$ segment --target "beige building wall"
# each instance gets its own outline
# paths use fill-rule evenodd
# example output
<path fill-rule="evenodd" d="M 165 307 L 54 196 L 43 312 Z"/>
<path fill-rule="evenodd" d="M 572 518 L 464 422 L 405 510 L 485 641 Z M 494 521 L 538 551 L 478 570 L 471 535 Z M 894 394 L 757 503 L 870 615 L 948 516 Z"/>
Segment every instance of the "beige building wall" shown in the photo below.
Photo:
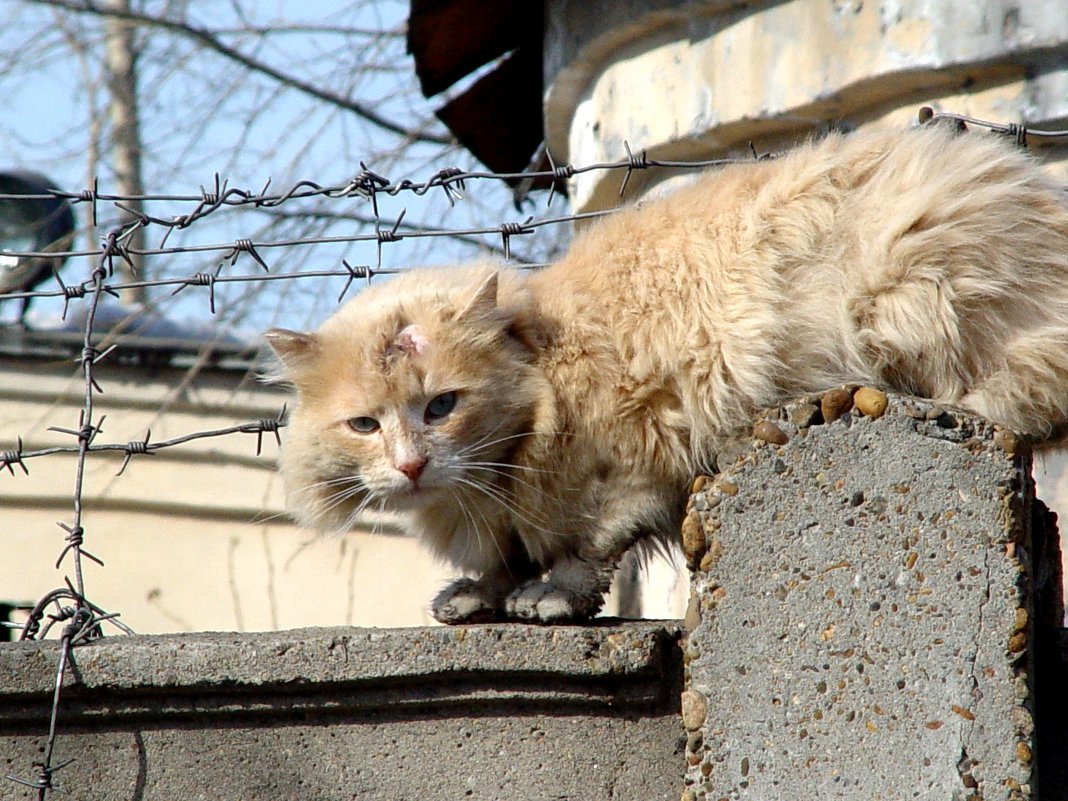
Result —
<path fill-rule="evenodd" d="M 833 124 L 849 128 L 872 124 L 902 126 L 913 123 L 921 106 L 1003 122 L 1058 128 L 1068 117 L 1068 7 L 1063 0 L 785 0 L 776 2 L 649 0 L 602 2 L 547 0 L 545 48 L 546 84 L 544 103 L 547 147 L 557 163 L 580 165 L 626 159 L 624 142 L 653 159 L 691 160 L 750 155 L 750 142 L 762 153 L 817 134 Z M 621 177 L 618 171 L 591 171 L 571 178 L 568 189 L 576 212 L 617 206 Z M 627 182 L 630 198 L 678 171 L 639 170 Z M 1068 148 L 1062 143 L 1044 154 L 1064 174 Z"/>

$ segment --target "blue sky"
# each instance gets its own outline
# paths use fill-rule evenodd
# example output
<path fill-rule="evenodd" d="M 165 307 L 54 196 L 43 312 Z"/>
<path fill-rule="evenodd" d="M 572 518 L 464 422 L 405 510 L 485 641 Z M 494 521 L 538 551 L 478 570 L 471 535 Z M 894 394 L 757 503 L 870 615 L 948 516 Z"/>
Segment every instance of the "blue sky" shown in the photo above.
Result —
<path fill-rule="evenodd" d="M 392 154 L 396 139 L 355 115 L 257 77 L 216 54 L 200 50 L 188 40 L 152 30 L 142 35 L 144 49 L 140 64 L 145 178 L 149 192 L 195 194 L 212 184 L 216 171 L 233 186 L 256 191 L 270 181 L 276 191 L 301 179 L 341 185 L 360 171 L 359 161 L 390 178 L 425 179 L 443 167 L 480 168 L 466 151 L 416 144 Z M 107 96 L 98 84 L 101 59 L 98 16 L 64 13 L 24 0 L 0 0 L 0 7 L 9 23 L 0 34 L 0 55 L 8 64 L 0 73 L 0 92 L 8 112 L 0 123 L 0 169 L 28 168 L 43 172 L 66 189 L 81 190 L 96 176 L 102 192 L 113 189 L 104 136 L 96 136 L 101 158 L 93 164 L 92 107 L 102 108 Z M 221 35 L 228 44 L 290 73 L 321 82 L 372 106 L 377 112 L 402 121 L 428 115 L 433 104 L 419 95 L 411 61 L 404 53 L 403 36 L 388 37 L 377 47 L 366 48 L 367 38 L 301 30 L 264 36 L 236 32 Z M 215 30 L 264 26 L 370 28 L 402 31 L 407 2 L 324 2 L 297 4 L 275 0 L 207 1 L 187 4 L 189 22 Z M 333 310 L 340 282 L 276 282 L 257 304 L 249 304 L 249 285 L 218 286 L 219 309 L 230 309 L 238 327 L 248 332 L 279 323 L 298 328 L 314 325 Z M 406 211 L 405 221 L 454 228 L 477 227 L 524 219 L 498 184 L 468 184 L 467 197 L 453 208 L 439 190 L 420 198 L 409 193 L 381 198 L 380 213 L 387 221 Z M 344 258 L 353 264 L 375 263 L 374 243 L 350 243 L 267 251 L 262 255 L 281 271 L 336 269 Z M 170 236 L 167 245 L 227 242 L 256 236 L 265 219 L 261 213 L 229 209 Z M 390 244 L 383 249 L 383 266 L 464 260 L 476 250 L 439 239 L 416 239 Z M 191 287 L 172 300 L 167 289 L 154 295 L 167 316 L 201 322 L 208 318 L 207 291 Z M 218 267 L 219 259 L 180 255 L 151 259 L 147 267 L 159 274 L 186 275 Z M 101 206 L 101 229 L 84 235 L 79 246 L 92 248 L 116 216 Z M 330 212 L 371 213 L 366 201 L 347 199 L 330 203 Z M 152 203 L 147 211 L 164 218 L 189 211 L 188 204 Z M 90 268 L 84 259 L 70 261 L 64 271 L 65 281 L 78 281 Z M 37 301 L 40 314 L 55 317 L 61 303 Z M 133 7 L 160 14 L 166 3 L 147 2 Z M 232 269 L 251 271 L 255 263 L 243 256 Z M 71 40 L 87 44 L 80 57 L 68 44 Z M 148 246 L 157 244 L 163 230 L 149 231 Z M 348 223 L 332 233 L 356 233 L 356 226 Z M 77 210 L 83 225 L 89 218 L 83 206 Z M 25 50 L 29 46 L 33 65 L 27 68 Z M 11 313 L 0 306 L 0 319 Z"/>

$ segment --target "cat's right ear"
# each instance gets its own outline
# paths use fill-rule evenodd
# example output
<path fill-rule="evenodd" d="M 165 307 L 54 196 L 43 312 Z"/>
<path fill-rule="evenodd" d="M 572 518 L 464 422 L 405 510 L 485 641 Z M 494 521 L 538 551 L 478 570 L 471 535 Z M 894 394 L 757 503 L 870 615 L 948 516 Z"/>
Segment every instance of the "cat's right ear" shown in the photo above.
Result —
<path fill-rule="evenodd" d="M 319 351 L 319 342 L 314 334 L 279 328 L 275 328 L 265 332 L 265 338 L 284 368 L 286 372 L 291 373 L 300 369 L 308 364 Z"/>
<path fill-rule="evenodd" d="M 497 300 L 499 280 L 498 273 L 495 269 L 482 280 L 457 316 L 458 320 L 465 320 L 493 314 L 497 308 Z"/>

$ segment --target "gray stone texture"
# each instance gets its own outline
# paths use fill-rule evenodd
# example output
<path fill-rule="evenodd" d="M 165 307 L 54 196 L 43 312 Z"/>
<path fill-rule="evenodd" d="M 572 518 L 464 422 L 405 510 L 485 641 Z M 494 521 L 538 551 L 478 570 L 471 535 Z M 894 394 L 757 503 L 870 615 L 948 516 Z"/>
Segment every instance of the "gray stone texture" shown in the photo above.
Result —
<path fill-rule="evenodd" d="M 397 799 L 604 798 L 641 800 L 677 798 L 683 758 L 678 706 L 682 671 L 678 625 L 652 623 L 547 628 L 513 625 L 391 630 L 311 629 L 262 634 L 212 634 L 111 638 L 77 648 L 62 694 L 55 762 L 76 759 L 54 777 L 63 797 L 86 799 Z M 59 645 L 49 642 L 0 646 L 0 747 L 4 773 L 31 779 L 45 739 Z M 33 790 L 2 780 L 0 799 L 34 798 Z"/>
<path fill-rule="evenodd" d="M 814 399 L 774 412 L 721 475 L 700 482 L 688 514 L 690 562 L 695 565 L 686 652 L 687 798 L 719 799 L 1023 799 L 1036 797 L 1034 699 L 1034 555 L 1030 523 L 1034 505 L 1028 453 L 1010 434 L 974 417 L 891 395 L 887 412 L 876 419 L 848 406 L 835 422 L 822 422 L 837 413 Z M 767 422 L 787 437 L 785 444 L 773 445 Z M 1051 783 L 1044 799 L 1059 792 Z"/>

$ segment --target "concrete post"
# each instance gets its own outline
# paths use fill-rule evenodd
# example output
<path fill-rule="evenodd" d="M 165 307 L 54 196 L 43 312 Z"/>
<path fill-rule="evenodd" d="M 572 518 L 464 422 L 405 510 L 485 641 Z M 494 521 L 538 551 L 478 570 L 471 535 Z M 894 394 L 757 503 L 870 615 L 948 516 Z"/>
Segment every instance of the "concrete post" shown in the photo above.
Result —
<path fill-rule="evenodd" d="M 1045 556 L 1054 549 L 1032 533 L 1034 503 L 1029 457 L 1012 434 L 974 417 L 891 395 L 888 407 L 846 390 L 789 406 L 759 423 L 733 463 L 714 479 L 700 480 L 683 529 L 694 571 L 682 711 L 688 734 L 686 799 L 1028 799 L 1037 797 L 1034 663 L 1037 616 L 1059 619 L 1058 577 Z M 1035 606 L 1036 593 L 1049 589 L 1049 600 Z M 1061 797 L 1052 785 L 1043 798 Z"/>

